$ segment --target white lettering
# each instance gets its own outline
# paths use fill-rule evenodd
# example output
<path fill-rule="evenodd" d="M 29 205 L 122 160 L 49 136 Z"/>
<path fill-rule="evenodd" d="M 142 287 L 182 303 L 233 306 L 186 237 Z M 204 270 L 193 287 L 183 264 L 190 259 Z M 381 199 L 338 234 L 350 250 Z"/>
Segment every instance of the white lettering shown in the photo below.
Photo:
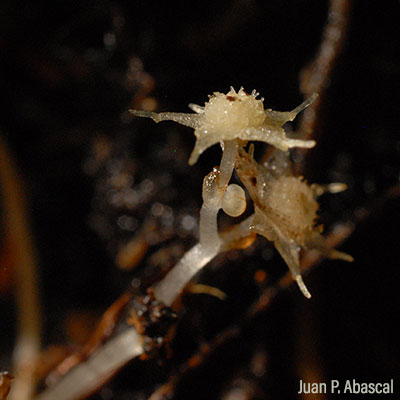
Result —
<path fill-rule="evenodd" d="M 335 393 L 336 390 L 339 386 L 339 381 L 337 380 L 331 380 L 331 393 Z"/>
<path fill-rule="evenodd" d="M 346 380 L 345 388 L 344 389 L 344 393 L 352 393 L 352 386 L 350 380 Z"/>
<path fill-rule="evenodd" d="M 393 378 L 389 382 L 379 383 L 369 383 L 363 382 L 359 383 L 354 379 L 349 379 L 345 381 L 343 393 L 360 394 L 385 394 L 394 393 L 393 386 Z M 300 380 L 299 383 L 299 387 L 298 394 L 316 394 L 327 393 L 327 383 L 307 383 Z M 341 393 L 339 380 L 330 380 L 330 393 Z"/>
<path fill-rule="evenodd" d="M 302 389 L 303 390 L 302 384 L 302 380 L 300 380 L 299 383 L 299 391 L 296 393 L 301 394 L 303 393 Z"/>

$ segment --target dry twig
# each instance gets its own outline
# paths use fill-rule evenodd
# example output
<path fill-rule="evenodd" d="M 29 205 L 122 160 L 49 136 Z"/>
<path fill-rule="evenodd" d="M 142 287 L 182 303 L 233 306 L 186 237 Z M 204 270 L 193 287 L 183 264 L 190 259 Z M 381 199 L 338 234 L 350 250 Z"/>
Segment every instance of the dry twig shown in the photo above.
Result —
<path fill-rule="evenodd" d="M 326 89 L 329 85 L 331 77 L 335 64 L 342 49 L 344 42 L 350 15 L 350 0 L 331 0 L 328 15 L 328 19 L 323 34 L 321 44 L 313 61 L 301 71 L 300 78 L 300 89 L 303 94 L 304 98 L 308 98 L 312 93 L 318 93 L 319 97 L 313 104 L 304 111 L 299 126 L 299 131 L 307 138 L 311 137 L 318 119 L 319 113 Z"/>
<path fill-rule="evenodd" d="M 34 371 L 40 351 L 40 310 L 36 271 L 36 262 L 33 243 L 28 221 L 28 214 L 20 178 L 4 139 L 0 135 L 0 178 L 6 236 L 12 250 L 12 256 L 15 261 L 16 277 L 16 295 L 18 314 L 18 336 L 14 352 L 14 373 L 15 377 L 9 399 L 16 400 L 28 400 L 33 397 L 36 385 Z"/>

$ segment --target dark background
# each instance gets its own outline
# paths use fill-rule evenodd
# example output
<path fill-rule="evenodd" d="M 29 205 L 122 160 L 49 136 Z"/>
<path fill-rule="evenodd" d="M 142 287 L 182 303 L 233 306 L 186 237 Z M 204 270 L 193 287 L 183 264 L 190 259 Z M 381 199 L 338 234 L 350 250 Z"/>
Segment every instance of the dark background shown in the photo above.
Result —
<path fill-rule="evenodd" d="M 267 106 L 279 110 L 292 109 L 303 100 L 298 88 L 298 73 L 316 53 L 327 14 L 328 2 L 319 0 L 265 1 L 185 2 L 125 1 L 37 2 L 3 0 L 0 6 L 0 132 L 6 139 L 20 168 L 29 202 L 34 238 L 39 258 L 39 277 L 44 319 L 44 345 L 55 344 L 77 345 L 84 335 L 74 331 L 93 329 L 93 322 L 129 285 L 131 279 L 151 280 L 158 272 L 150 256 L 165 246 L 172 263 L 196 241 L 196 230 L 183 231 L 180 225 L 185 214 L 198 218 L 202 177 L 219 163 L 220 152 L 217 146 L 207 151 L 193 168 L 185 164 L 195 140 L 188 129 L 168 123 L 156 125 L 149 120 L 132 120 L 125 111 L 131 107 L 140 107 L 149 96 L 156 100 L 157 111 L 188 111 L 187 103 L 203 104 L 213 91 L 227 92 L 230 86 L 259 91 Z M 190 399 L 232 398 L 232 388 L 253 389 L 249 398 L 296 399 L 299 378 L 334 379 L 356 379 L 362 382 L 380 382 L 398 378 L 400 369 L 398 281 L 399 206 L 397 200 L 387 200 L 386 191 L 399 183 L 398 83 L 400 71 L 398 30 L 399 2 L 354 1 L 347 39 L 329 85 L 320 118 L 317 146 L 310 153 L 304 168 L 308 182 L 343 181 L 350 187 L 346 193 L 321 199 L 321 221 L 328 230 L 336 221 L 355 221 L 364 211 L 371 212 L 342 247 L 357 260 L 352 264 L 328 260 L 304 279 L 314 297 L 307 302 L 296 287 L 279 297 L 273 307 L 244 329 L 241 335 L 218 351 L 202 368 L 182 379 L 175 398 Z M 210 339 L 242 315 L 258 293 L 253 277 L 256 270 L 264 269 L 272 283 L 286 272 L 285 264 L 265 240 L 259 238 L 246 257 L 236 253 L 218 257 L 199 278 L 202 283 L 221 288 L 229 295 L 226 302 L 204 295 L 187 296 L 181 313 L 172 358 L 162 366 L 153 361 L 130 365 L 95 398 L 145 398 L 174 371 L 202 343 Z M 153 218 L 160 227 L 142 263 L 133 271 L 121 271 L 114 265 L 117 249 L 137 232 L 147 218 Z M 16 317 L 11 283 L 0 291 L 0 370 L 10 369 Z M 130 172 L 134 179 L 115 189 L 112 178 L 121 171 Z M 124 206 L 125 189 L 132 189 L 142 199 L 133 207 Z M 156 202 L 170 208 L 157 220 L 153 207 Z M 254 355 L 262 355 L 262 372 L 253 372 Z M 103 159 L 95 151 L 101 143 L 108 149 Z"/>

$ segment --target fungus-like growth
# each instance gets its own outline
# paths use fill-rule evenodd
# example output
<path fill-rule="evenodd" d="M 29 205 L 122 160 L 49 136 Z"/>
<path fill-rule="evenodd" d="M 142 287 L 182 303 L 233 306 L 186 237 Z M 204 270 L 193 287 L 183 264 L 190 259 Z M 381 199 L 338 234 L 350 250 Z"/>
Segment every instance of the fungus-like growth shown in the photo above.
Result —
<path fill-rule="evenodd" d="M 315 198 L 325 191 L 338 192 L 345 188 L 344 184 L 316 185 L 309 186 L 301 177 L 293 176 L 287 156 L 284 152 L 293 147 L 309 148 L 315 146 L 315 141 L 287 138 L 283 126 L 287 122 L 293 120 L 297 114 L 313 102 L 318 94 L 314 95 L 290 112 L 279 112 L 264 108 L 262 99 L 257 99 L 258 93 L 247 94 L 242 88 L 237 92 L 233 88 L 226 94 L 215 92 L 204 106 L 188 105 L 196 114 L 174 113 L 167 112 L 159 113 L 131 110 L 133 115 L 152 118 L 156 122 L 171 120 L 195 129 L 196 143 L 189 160 L 190 165 L 195 163 L 204 150 L 217 143 L 221 144 L 223 152 L 220 166 L 215 168 L 204 178 L 202 191 L 203 203 L 200 213 L 199 234 L 199 243 L 189 250 L 160 283 L 154 287 L 154 296 L 169 306 L 193 276 L 219 253 L 234 248 L 242 248 L 252 243 L 256 232 L 272 241 L 288 265 L 303 294 L 307 297 L 311 297 L 301 277 L 299 269 L 299 248 L 316 248 L 326 256 L 351 261 L 352 257 L 330 248 L 321 234 L 321 228 L 315 225 L 319 206 Z M 236 184 L 229 184 L 234 168 L 247 189 L 254 203 L 255 213 L 231 229 L 229 233 L 219 234 L 217 220 L 218 212 L 222 208 L 227 215 L 234 217 L 242 215 L 246 208 L 246 196 L 243 188 Z M 275 147 L 274 159 L 264 165 L 259 164 L 253 159 L 254 147 L 252 143 L 248 154 L 243 148 L 249 140 L 267 142 Z"/>
<path fill-rule="evenodd" d="M 317 94 L 313 95 L 307 100 L 290 112 L 280 112 L 269 109 L 264 109 L 263 98 L 257 99 L 258 94 L 255 90 L 250 94 L 246 93 L 242 87 L 237 93 L 232 87 L 230 91 L 226 94 L 215 92 L 209 98 L 204 107 L 193 104 L 188 105 L 197 114 L 163 112 L 159 113 L 131 110 L 132 115 L 151 118 L 156 122 L 170 120 L 195 129 L 196 143 L 189 160 L 190 165 L 195 164 L 199 156 L 208 148 L 222 141 L 237 139 L 257 141 L 261 141 L 272 145 L 281 150 L 285 151 L 293 147 L 312 148 L 316 142 L 312 140 L 304 140 L 287 138 L 283 126 L 287 121 L 293 121 L 297 114 L 303 110 L 315 100 Z"/>
<path fill-rule="evenodd" d="M 280 154 L 274 160 L 274 164 L 266 162 L 264 166 L 257 163 L 242 147 L 238 155 L 237 171 L 254 202 L 255 214 L 252 229 L 257 233 L 274 242 L 275 246 L 289 267 L 303 294 L 307 297 L 311 297 L 301 277 L 299 267 L 299 252 L 301 248 L 315 248 L 330 258 L 338 258 L 348 261 L 352 261 L 352 257 L 346 254 L 330 248 L 321 234 L 322 227 L 316 225 L 317 213 L 319 207 L 316 197 L 325 191 L 336 192 L 346 189 L 345 185 L 337 183 L 323 186 L 315 185 L 310 186 L 300 177 L 288 175 L 289 171 L 287 167 L 289 162 Z M 277 171 L 285 171 L 286 175 L 280 175 Z"/>

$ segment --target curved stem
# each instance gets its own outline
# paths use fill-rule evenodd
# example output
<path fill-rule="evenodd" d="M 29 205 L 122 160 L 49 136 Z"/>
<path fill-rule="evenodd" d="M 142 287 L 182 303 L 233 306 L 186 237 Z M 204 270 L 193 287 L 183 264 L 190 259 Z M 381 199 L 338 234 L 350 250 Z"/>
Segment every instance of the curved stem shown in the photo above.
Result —
<path fill-rule="evenodd" d="M 199 243 L 190 249 L 164 278 L 154 289 L 154 294 L 157 299 L 163 302 L 167 305 L 171 305 L 187 283 L 206 265 L 220 252 L 221 246 L 221 240 L 218 233 L 217 216 L 221 205 L 221 201 L 231 178 L 233 172 L 236 156 L 238 146 L 236 140 L 224 141 L 224 148 L 219 171 L 214 170 L 204 179 L 203 186 L 203 204 L 200 213 L 200 221 L 199 225 L 200 237 Z"/>

